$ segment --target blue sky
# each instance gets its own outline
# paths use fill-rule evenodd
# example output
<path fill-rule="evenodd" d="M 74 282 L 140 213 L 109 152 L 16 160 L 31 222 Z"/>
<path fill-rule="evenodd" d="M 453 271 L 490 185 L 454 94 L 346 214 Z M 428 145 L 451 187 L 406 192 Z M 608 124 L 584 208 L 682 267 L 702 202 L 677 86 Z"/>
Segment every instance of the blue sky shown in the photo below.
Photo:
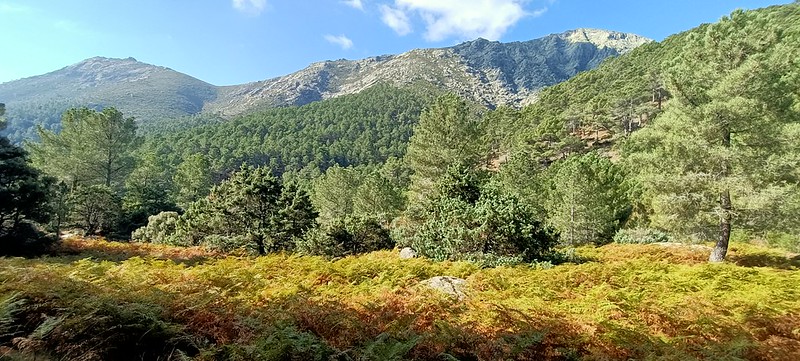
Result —
<path fill-rule="evenodd" d="M 582 0 L 111 0 L 0 0 L 0 82 L 46 73 L 94 56 L 123 58 L 134 57 L 140 61 L 172 68 L 216 85 L 228 85 L 266 79 L 296 71 L 315 61 L 339 59 L 358 59 L 371 56 L 404 52 L 416 48 L 443 47 L 479 37 L 503 41 L 523 41 L 580 27 L 600 28 L 635 33 L 658 40 L 706 22 L 713 22 L 737 8 L 750 9 L 791 2 L 787 0 L 681 0 L 659 1 L 619 0 L 594 1 Z"/>

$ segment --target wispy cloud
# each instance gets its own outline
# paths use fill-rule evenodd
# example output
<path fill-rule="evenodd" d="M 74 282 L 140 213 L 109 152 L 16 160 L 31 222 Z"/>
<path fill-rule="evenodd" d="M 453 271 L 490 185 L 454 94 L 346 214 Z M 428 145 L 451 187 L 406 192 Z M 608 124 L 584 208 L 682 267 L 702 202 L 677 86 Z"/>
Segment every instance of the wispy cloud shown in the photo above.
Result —
<path fill-rule="evenodd" d="M 399 34 L 404 35 L 397 29 L 410 29 L 409 17 L 416 14 L 425 24 L 426 30 L 424 34 L 425 39 L 429 41 L 439 41 L 450 38 L 467 39 L 482 37 L 491 40 L 498 40 L 512 26 L 524 18 L 540 16 L 547 11 L 546 7 L 530 11 L 525 9 L 525 5 L 531 0 L 394 0 L 394 7 L 384 6 L 392 11 L 392 19 L 405 19 L 405 22 L 397 22 L 393 25 L 387 21 L 387 13 L 382 10 L 384 22 Z"/>
<path fill-rule="evenodd" d="M 234 9 L 243 13 L 250 15 L 256 16 L 262 13 L 266 9 L 267 5 L 267 0 L 232 0 L 232 5 Z"/>
<path fill-rule="evenodd" d="M 33 9 L 27 6 L 6 2 L 2 2 L 0 5 L 0 14 L 16 14 L 29 13 L 33 11 Z"/>
<path fill-rule="evenodd" d="M 333 44 L 338 45 L 343 49 L 345 50 L 349 49 L 353 47 L 353 43 L 351 39 L 350 39 L 344 35 L 334 36 L 335 35 L 331 35 L 327 34 L 329 35 L 324 35 L 325 40 Z"/>
<path fill-rule="evenodd" d="M 408 34 L 413 30 L 407 14 L 402 10 L 385 5 L 381 5 L 380 9 L 382 21 L 388 26 L 394 30 L 398 35 L 403 36 Z"/>
<path fill-rule="evenodd" d="M 341 2 L 348 6 L 352 7 L 359 10 L 364 10 L 363 4 L 362 0 L 342 0 Z"/>

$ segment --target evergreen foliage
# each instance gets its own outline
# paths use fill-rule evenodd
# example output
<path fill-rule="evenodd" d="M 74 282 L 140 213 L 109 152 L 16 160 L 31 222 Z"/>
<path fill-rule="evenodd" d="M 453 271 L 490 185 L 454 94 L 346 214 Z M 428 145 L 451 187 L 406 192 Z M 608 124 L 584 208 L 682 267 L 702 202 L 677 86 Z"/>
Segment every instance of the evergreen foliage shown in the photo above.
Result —
<path fill-rule="evenodd" d="M 492 116 L 500 121 L 489 135 L 498 158 L 509 158 L 500 171 L 503 184 L 540 212 L 549 212 L 539 199 L 548 181 L 545 169 L 561 160 L 598 149 L 613 158 L 622 153 L 634 203 L 631 225 L 663 229 L 682 239 L 717 240 L 719 244 L 711 259 L 722 260 L 731 230 L 739 229 L 755 236 L 785 232 L 797 234 L 798 191 L 796 134 L 800 105 L 797 45 L 799 36 L 800 11 L 796 3 L 753 11 L 738 11 L 716 24 L 706 25 L 668 38 L 662 42 L 647 44 L 567 81 L 542 91 L 537 101 L 516 115 L 506 110 Z M 502 127 L 503 119 L 519 119 L 506 123 Z"/>
<path fill-rule="evenodd" d="M 800 34 L 798 6 L 790 6 L 758 12 L 737 11 L 717 23 L 702 27 L 685 38 L 684 56 L 669 68 L 668 75 L 674 98 L 661 116 L 650 126 L 635 134 L 625 148 L 630 166 L 636 170 L 644 192 L 643 201 L 649 208 L 652 225 L 680 234 L 706 240 L 717 237 L 717 245 L 709 260 L 722 261 L 725 256 L 733 227 L 764 232 L 779 224 L 782 230 L 798 230 L 798 223 L 775 221 L 796 218 L 798 186 L 796 143 L 790 136 L 800 118 L 795 103 L 798 98 L 798 76 L 800 69 L 797 44 Z"/>
<path fill-rule="evenodd" d="M 135 152 L 141 143 L 141 139 L 135 135 L 136 127 L 133 118 L 124 118 L 122 113 L 112 107 L 99 111 L 86 108 L 74 108 L 66 111 L 63 115 L 59 134 L 39 126 L 38 132 L 41 142 L 28 144 L 35 165 L 49 175 L 57 178 L 62 184 L 58 190 L 60 202 L 56 205 L 58 230 L 64 225 L 81 227 L 87 235 L 99 232 L 127 239 L 131 229 L 145 220 L 148 212 L 156 212 L 168 207 L 160 184 L 153 184 L 158 176 L 154 164 L 157 160 L 153 157 L 141 165 L 134 177 L 128 178 L 136 167 Z M 130 187 L 131 192 L 125 195 L 126 185 Z M 127 201 L 123 209 L 123 196 Z"/>
<path fill-rule="evenodd" d="M 12 145 L 6 136 L 2 136 L 0 140 L 0 255 L 34 253 L 51 240 L 45 238 L 34 224 L 48 222 L 51 216 L 50 199 L 53 180 L 31 166 L 27 154 L 22 148 Z M 5 112 L 5 106 L 0 103 L 0 131 L 6 125 L 2 117 Z"/>
<path fill-rule="evenodd" d="M 313 180 L 311 198 L 315 208 L 320 214 L 319 219 L 321 223 L 329 223 L 344 219 L 351 216 L 375 219 L 385 225 L 401 212 L 405 204 L 405 199 L 401 191 L 406 188 L 402 181 L 392 174 L 397 159 L 377 169 L 370 167 L 350 167 L 344 168 L 337 165 L 330 168 L 321 176 Z"/>
<path fill-rule="evenodd" d="M 296 249 L 300 254 L 320 256 L 331 258 L 341 257 L 394 248 L 395 243 L 390 237 L 389 231 L 380 224 L 378 220 L 362 217 L 354 217 L 350 216 L 343 219 L 336 219 L 310 231 L 303 239 L 298 239 Z"/>
<path fill-rule="evenodd" d="M 131 240 L 135 242 L 141 242 L 174 245 L 183 245 L 174 238 L 179 217 L 181 216 L 176 212 L 166 211 L 148 217 L 148 221 L 146 226 L 139 228 L 132 233 Z"/>
<path fill-rule="evenodd" d="M 135 135 L 136 127 L 133 118 L 123 118 L 122 113 L 113 108 L 107 108 L 101 111 L 97 111 L 87 108 L 74 108 L 66 111 L 62 118 L 60 134 L 39 127 L 38 131 L 41 142 L 28 144 L 35 164 L 49 174 L 53 175 L 73 186 L 82 185 L 102 185 L 118 190 L 122 188 L 126 178 L 136 165 L 133 153 L 140 143 L 140 139 Z"/>
<path fill-rule="evenodd" d="M 421 222 L 412 233 L 408 239 L 403 241 L 424 256 L 437 260 L 469 260 L 489 266 L 527 262 L 543 259 L 555 244 L 556 239 L 535 216 L 531 209 L 520 202 L 517 197 L 507 193 L 493 184 L 481 184 L 480 177 L 468 166 L 456 164 L 448 168 L 447 173 L 438 184 L 439 190 L 429 206 L 421 215 Z"/>
<path fill-rule="evenodd" d="M 153 152 L 141 152 L 137 157 L 137 165 L 125 181 L 125 192 L 122 200 L 123 204 L 124 215 L 117 230 L 122 238 L 128 238 L 132 231 L 147 224 L 149 216 L 165 211 L 175 211 L 179 209 L 173 201 L 172 182 L 169 170 L 163 159 Z"/>
<path fill-rule="evenodd" d="M 85 235 L 93 235 L 97 233 L 106 234 L 113 232 L 122 213 L 122 201 L 116 192 L 108 186 L 95 184 L 97 185 L 81 185 L 71 190 L 69 202 L 71 213 L 71 223 L 84 230 Z"/>
<path fill-rule="evenodd" d="M 436 195 L 436 186 L 441 178 L 445 175 L 449 166 L 455 163 L 477 164 L 485 153 L 481 148 L 480 135 L 482 131 L 482 126 L 480 120 L 464 100 L 453 94 L 448 94 L 440 97 L 420 115 L 419 123 L 414 128 L 414 134 L 409 141 L 408 152 L 405 159 L 412 172 L 409 193 L 409 201 L 414 205 L 424 206 L 427 201 Z"/>
<path fill-rule="evenodd" d="M 175 198 L 178 205 L 185 209 L 193 202 L 207 195 L 213 185 L 213 181 L 210 167 L 210 163 L 207 157 L 202 154 L 193 154 L 188 156 L 177 166 L 172 180 L 175 190 Z"/>
<path fill-rule="evenodd" d="M 235 170 L 244 162 L 257 165 L 267 165 L 278 175 L 289 173 L 296 177 L 311 179 L 335 164 L 342 166 L 375 165 L 385 162 L 389 157 L 402 157 L 405 153 L 406 144 L 411 134 L 411 128 L 418 120 L 420 112 L 426 103 L 425 92 L 408 88 L 401 89 L 386 85 L 377 85 L 360 93 L 317 102 L 298 107 L 274 108 L 238 117 L 222 123 L 192 128 L 155 138 L 151 141 L 164 148 L 172 164 L 180 164 L 196 154 L 203 154 L 208 158 L 210 170 L 218 179 Z"/>
<path fill-rule="evenodd" d="M 608 242 L 628 217 L 631 209 L 623 172 L 607 158 L 594 152 L 584 155 L 577 155 L 553 164 L 545 173 L 547 190 L 543 195 L 545 199 L 543 207 L 546 211 L 548 223 L 559 232 L 562 243 L 573 245 L 592 243 L 602 244 Z"/>
<path fill-rule="evenodd" d="M 243 249 L 262 255 L 272 252 L 291 251 L 294 247 L 295 241 L 313 227 L 317 216 L 306 193 L 299 189 L 293 184 L 285 184 L 271 174 L 269 168 L 244 165 L 229 178 L 213 188 L 208 197 L 192 203 L 185 214 L 175 221 L 175 233 L 171 236 L 162 236 L 150 238 L 148 234 L 160 234 L 159 229 L 172 227 L 160 223 L 172 223 L 172 215 L 168 214 L 149 219 L 154 224 L 148 224 L 143 230 L 135 232 L 138 239 L 156 241 L 161 243 L 195 245 L 200 244 L 228 251 Z"/>
<path fill-rule="evenodd" d="M 313 190 L 311 196 L 311 200 L 315 208 L 318 211 L 321 223 L 329 223 L 338 219 L 343 219 L 347 216 L 353 213 L 354 190 L 358 189 L 362 181 L 364 169 L 354 168 L 350 167 L 344 168 L 337 165 L 326 170 L 324 174 L 314 180 L 312 184 Z"/>

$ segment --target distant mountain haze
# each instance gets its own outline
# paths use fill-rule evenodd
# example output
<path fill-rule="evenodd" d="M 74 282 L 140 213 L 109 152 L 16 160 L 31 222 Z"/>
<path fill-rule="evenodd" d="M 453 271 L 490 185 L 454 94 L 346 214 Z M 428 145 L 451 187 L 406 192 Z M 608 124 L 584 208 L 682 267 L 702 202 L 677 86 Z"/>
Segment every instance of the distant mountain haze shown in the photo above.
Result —
<path fill-rule="evenodd" d="M 32 137 L 36 123 L 51 128 L 56 126 L 64 109 L 75 106 L 103 107 L 114 106 L 126 115 L 135 117 L 140 124 L 199 114 L 215 114 L 226 118 L 268 107 L 302 105 L 319 100 L 356 93 L 380 83 L 399 85 L 425 84 L 454 93 L 489 107 L 502 105 L 519 106 L 530 103 L 541 88 L 564 81 L 580 72 L 594 68 L 607 58 L 617 56 L 652 40 L 637 35 L 596 29 L 578 29 L 523 42 L 502 43 L 479 39 L 447 48 L 413 50 L 402 54 L 378 56 L 359 60 L 338 60 L 313 63 L 303 70 L 281 77 L 239 85 L 218 87 L 168 68 L 142 63 L 133 58 L 119 59 L 95 57 L 50 73 L 0 84 L 0 102 L 6 103 L 9 122 L 8 132 L 15 141 Z"/>

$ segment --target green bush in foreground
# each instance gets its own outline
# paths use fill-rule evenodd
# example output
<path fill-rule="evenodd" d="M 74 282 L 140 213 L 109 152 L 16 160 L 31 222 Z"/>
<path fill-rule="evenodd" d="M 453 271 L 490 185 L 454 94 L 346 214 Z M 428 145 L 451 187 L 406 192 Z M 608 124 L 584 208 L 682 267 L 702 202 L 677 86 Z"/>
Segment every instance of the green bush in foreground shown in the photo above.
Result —
<path fill-rule="evenodd" d="M 132 233 L 131 237 L 133 242 L 145 242 L 161 244 L 176 245 L 185 245 L 178 241 L 174 236 L 177 222 L 180 216 L 177 212 L 171 212 L 167 211 L 148 217 L 148 222 L 146 226 L 138 229 Z"/>
<path fill-rule="evenodd" d="M 163 214 L 151 219 L 149 224 L 142 230 L 136 232 L 135 237 L 149 242 L 182 245 L 201 245 L 225 251 L 244 250 L 261 255 L 273 252 L 293 250 L 296 239 L 300 238 L 315 225 L 317 214 L 312 207 L 308 195 L 294 184 L 285 184 L 279 179 L 272 175 L 268 168 L 243 165 L 239 171 L 212 189 L 209 196 L 192 203 L 184 214 L 177 218 L 175 214 Z"/>
<path fill-rule="evenodd" d="M 547 256 L 556 243 L 556 238 L 539 221 L 533 211 L 513 195 L 502 191 L 498 186 L 478 184 L 480 178 L 469 174 L 475 171 L 463 166 L 451 166 L 440 185 L 440 194 L 422 214 L 422 221 L 407 243 L 422 255 L 435 260 L 465 260 L 479 263 L 488 267 L 541 260 Z"/>
<path fill-rule="evenodd" d="M 382 227 L 377 219 L 361 217 L 350 217 L 343 219 L 337 220 L 330 224 L 318 227 L 307 233 L 305 238 L 296 240 L 296 251 L 302 254 L 322 256 L 333 258 L 393 248 L 395 243 L 390 237 L 388 230 Z"/>
<path fill-rule="evenodd" d="M 659 230 L 647 228 L 633 228 L 631 229 L 622 229 L 616 233 L 613 239 L 614 242 L 620 244 L 647 244 L 665 242 L 669 242 L 670 239 L 667 233 Z"/>

